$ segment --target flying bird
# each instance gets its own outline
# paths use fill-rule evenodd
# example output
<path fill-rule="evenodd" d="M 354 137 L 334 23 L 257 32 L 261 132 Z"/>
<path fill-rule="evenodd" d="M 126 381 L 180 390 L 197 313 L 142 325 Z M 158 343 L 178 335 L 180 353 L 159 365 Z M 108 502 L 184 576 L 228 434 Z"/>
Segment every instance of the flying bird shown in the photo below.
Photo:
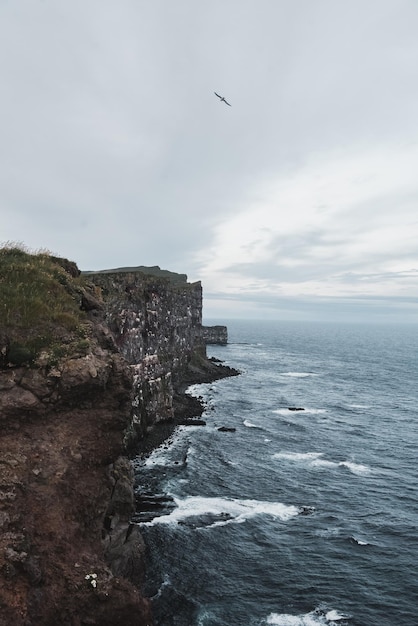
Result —
<path fill-rule="evenodd" d="M 225 103 L 226 105 L 231 106 L 233 106 L 227 102 L 226 99 L 215 92 L 214 92 L 217 97 L 220 98 L 220 101 Z"/>

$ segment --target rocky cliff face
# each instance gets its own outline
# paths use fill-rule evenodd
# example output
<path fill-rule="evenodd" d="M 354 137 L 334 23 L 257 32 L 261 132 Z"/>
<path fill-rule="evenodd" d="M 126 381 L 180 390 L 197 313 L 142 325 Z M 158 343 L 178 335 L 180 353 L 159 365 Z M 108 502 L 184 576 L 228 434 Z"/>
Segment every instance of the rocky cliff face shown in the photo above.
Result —
<path fill-rule="evenodd" d="M 178 397 L 178 392 L 183 390 L 187 383 L 209 380 L 233 373 L 208 361 L 206 357 L 206 338 L 203 333 L 202 320 L 202 288 L 200 282 L 188 284 L 183 275 L 159 276 L 146 274 L 142 271 L 121 271 L 87 274 L 88 278 L 99 288 L 104 303 L 106 322 L 114 335 L 118 348 L 132 367 L 134 375 L 134 406 L 131 427 L 127 434 L 127 444 L 133 445 L 161 421 L 173 420 L 177 401 L 183 406 Z M 219 327 L 210 335 L 224 340 L 226 336 L 226 327 Z"/>
<path fill-rule="evenodd" d="M 142 541 L 135 529 L 129 528 L 133 507 L 131 465 L 122 458 L 124 433 L 129 424 L 132 401 L 132 372 L 120 354 L 109 348 L 109 337 L 105 329 L 100 334 L 98 326 L 91 326 L 89 353 L 62 360 L 53 366 L 41 359 L 32 367 L 14 367 L 0 372 L 0 423 L 1 441 L 0 476 L 0 625 L 31 626 L 65 624 L 151 624 L 149 605 L 126 576 L 140 583 Z M 121 567 L 114 546 L 120 545 L 130 554 Z M 131 571 L 126 571 L 129 560 L 132 564 Z"/>
<path fill-rule="evenodd" d="M 228 336 L 227 327 L 223 325 L 217 325 L 213 326 L 202 326 L 202 338 L 205 344 L 220 345 L 227 345 L 228 341 Z"/>
<path fill-rule="evenodd" d="M 48 332 L 54 333 L 54 341 L 42 336 L 48 347 L 34 351 L 39 342 L 33 325 L 22 335 L 26 343 L 17 343 L 12 310 L 0 332 L 0 625 L 31 626 L 77 626 L 82 624 L 140 626 L 153 624 L 149 604 L 139 591 L 143 575 L 142 557 L 144 548 L 137 526 L 131 524 L 134 503 L 132 466 L 126 456 L 127 447 L 136 444 L 159 424 L 171 420 L 186 407 L 181 392 L 187 383 L 213 379 L 236 373 L 206 359 L 201 323 L 202 297 L 200 284 L 137 272 L 113 272 L 88 276 L 89 283 L 79 286 L 77 266 L 53 258 L 52 283 L 44 282 L 48 292 L 54 298 L 56 274 L 58 283 L 84 311 L 81 324 L 70 332 L 48 324 Z M 70 317 L 54 312 L 57 320 L 73 324 L 73 309 Z"/>

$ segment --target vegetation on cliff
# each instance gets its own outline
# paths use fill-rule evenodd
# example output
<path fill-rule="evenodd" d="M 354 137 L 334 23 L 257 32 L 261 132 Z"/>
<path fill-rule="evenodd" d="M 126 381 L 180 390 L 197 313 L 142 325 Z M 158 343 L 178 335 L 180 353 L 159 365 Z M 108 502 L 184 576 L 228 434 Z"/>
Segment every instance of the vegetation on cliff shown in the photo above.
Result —
<path fill-rule="evenodd" d="M 133 470 L 125 454 L 124 437 L 131 420 L 133 393 L 133 379 L 131 367 L 117 350 L 113 337 L 105 324 L 103 306 L 97 289 L 82 277 L 75 263 L 43 252 L 32 253 L 20 245 L 3 245 L 0 252 L 0 625 L 37 626 L 92 624 L 107 626 L 122 623 L 126 626 L 143 626 L 152 624 L 149 602 L 138 591 L 143 575 L 143 542 L 137 526 L 132 527 L 130 521 L 134 509 Z"/>
<path fill-rule="evenodd" d="M 175 284 L 177 283 L 186 284 L 187 282 L 187 275 L 169 271 L 169 270 L 162 269 L 158 266 L 138 266 L 134 267 L 124 267 L 113 269 L 108 269 L 96 271 L 86 271 L 81 273 L 88 275 L 95 274 L 118 274 L 135 273 L 139 272 L 143 274 L 160 278 L 164 278 Z"/>
<path fill-rule="evenodd" d="M 82 277 L 75 263 L 52 255 L 43 251 L 32 253 L 23 246 L 15 244 L 7 244 L 0 248 L 0 367 L 32 363 L 43 350 L 48 350 L 51 360 L 79 351 L 84 352 L 89 346 L 84 323 L 86 318 L 85 309 L 89 308 L 87 303 L 93 296 L 89 295 L 86 280 Z"/>
<path fill-rule="evenodd" d="M 126 457 L 128 442 L 143 437 L 142 451 L 148 451 L 170 433 L 176 425 L 201 413 L 203 403 L 182 393 L 189 384 L 232 375 L 235 371 L 208 360 L 201 336 L 202 289 L 200 283 L 189 284 L 163 270 L 149 273 L 138 270 L 81 275 L 75 263 L 43 251 L 31 252 L 22 245 L 8 244 L 0 246 L 0 459 L 0 624 L 73 626 L 77 624 L 151 626 L 151 603 L 140 595 L 144 572 L 144 545 L 138 525 L 131 523 L 135 508 L 133 467 Z"/>

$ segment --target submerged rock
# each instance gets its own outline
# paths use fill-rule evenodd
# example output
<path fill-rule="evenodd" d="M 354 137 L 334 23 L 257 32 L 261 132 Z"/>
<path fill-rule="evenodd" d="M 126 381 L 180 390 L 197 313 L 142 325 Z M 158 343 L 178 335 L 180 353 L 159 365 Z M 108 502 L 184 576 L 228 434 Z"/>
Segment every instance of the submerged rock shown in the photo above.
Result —
<path fill-rule="evenodd" d="M 315 507 L 309 506 L 301 506 L 299 509 L 299 515 L 310 515 L 314 513 L 315 511 Z"/>
<path fill-rule="evenodd" d="M 176 506 L 174 500 L 171 496 L 164 494 L 160 494 L 144 493 L 138 492 L 135 497 L 136 501 L 136 510 L 132 520 L 138 523 L 148 522 L 157 517 L 169 514 Z"/>
<path fill-rule="evenodd" d="M 189 426 L 204 426 L 206 425 L 206 421 L 201 419 L 185 419 L 181 420 L 181 419 L 176 422 L 180 425 Z"/>
<path fill-rule="evenodd" d="M 192 515 L 184 519 L 179 521 L 178 524 L 192 528 L 202 528 L 210 526 L 224 522 L 234 519 L 232 515 L 226 512 L 219 513 L 205 513 L 198 515 Z"/>

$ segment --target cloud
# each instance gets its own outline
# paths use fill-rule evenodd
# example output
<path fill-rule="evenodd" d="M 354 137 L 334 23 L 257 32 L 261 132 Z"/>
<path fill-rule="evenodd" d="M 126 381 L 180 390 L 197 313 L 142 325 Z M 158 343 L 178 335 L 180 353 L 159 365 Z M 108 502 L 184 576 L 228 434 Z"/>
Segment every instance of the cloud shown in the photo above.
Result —
<path fill-rule="evenodd" d="M 353 146 L 341 153 L 321 154 L 314 157 L 291 176 L 262 182 L 254 193 L 257 199 L 248 203 L 246 209 L 218 224 L 211 248 L 202 255 L 202 273 L 211 285 L 223 286 L 225 292 L 236 291 L 253 291 L 269 289 L 291 296 L 314 295 L 403 295 L 408 292 L 418 296 L 418 285 L 410 279 L 406 285 L 404 277 L 415 278 L 413 268 L 418 265 L 417 250 L 418 222 L 415 211 L 418 190 L 413 165 L 418 162 L 418 145 L 405 146 L 393 145 L 370 149 Z"/>
<path fill-rule="evenodd" d="M 269 0 L 217 0 L 204 4 L 189 0 L 144 2 L 99 0 L 16 0 L 0 4 L 0 95 L 2 106 L 0 129 L 1 240 L 16 240 L 75 259 L 83 269 L 156 264 L 201 280 L 206 293 L 249 294 L 256 299 L 280 294 L 291 298 L 389 294 L 401 297 L 416 293 L 415 280 L 402 278 L 417 265 L 416 170 L 418 151 L 416 66 L 418 61 L 418 7 L 412 0 L 374 0 L 339 3 L 329 0 L 276 3 Z M 222 105 L 213 92 L 225 94 L 232 107 Z"/>

